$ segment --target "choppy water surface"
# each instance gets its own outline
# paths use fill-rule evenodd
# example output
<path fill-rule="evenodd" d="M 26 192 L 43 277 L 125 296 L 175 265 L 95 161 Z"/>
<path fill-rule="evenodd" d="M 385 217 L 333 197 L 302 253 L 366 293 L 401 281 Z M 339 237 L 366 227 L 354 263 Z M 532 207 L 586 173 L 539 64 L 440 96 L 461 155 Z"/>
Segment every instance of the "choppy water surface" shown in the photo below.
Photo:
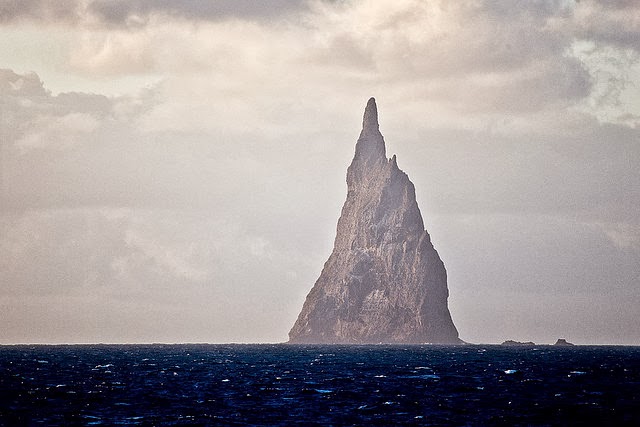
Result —
<path fill-rule="evenodd" d="M 0 425 L 376 425 L 640 425 L 640 347 L 555 347 L 513 348 L 497 346 L 302 346 L 280 345 L 93 345 L 89 346 L 0 346 Z"/>

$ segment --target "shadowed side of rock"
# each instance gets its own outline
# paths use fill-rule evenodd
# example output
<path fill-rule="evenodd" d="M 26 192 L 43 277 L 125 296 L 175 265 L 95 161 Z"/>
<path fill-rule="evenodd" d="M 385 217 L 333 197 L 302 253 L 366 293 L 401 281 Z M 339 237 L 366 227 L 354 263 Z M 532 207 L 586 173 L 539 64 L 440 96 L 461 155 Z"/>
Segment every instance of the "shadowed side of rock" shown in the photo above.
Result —
<path fill-rule="evenodd" d="M 340 216 L 333 250 L 312 290 L 307 297 L 301 312 L 289 335 L 291 343 L 460 343 L 457 331 L 452 321 L 447 304 L 448 294 L 446 270 L 424 227 L 422 217 L 416 202 L 414 186 L 403 171 L 398 168 L 395 155 L 387 160 L 384 139 L 379 130 L 376 102 L 371 97 L 365 110 L 362 131 L 356 145 L 354 158 L 347 171 L 347 197 Z"/>

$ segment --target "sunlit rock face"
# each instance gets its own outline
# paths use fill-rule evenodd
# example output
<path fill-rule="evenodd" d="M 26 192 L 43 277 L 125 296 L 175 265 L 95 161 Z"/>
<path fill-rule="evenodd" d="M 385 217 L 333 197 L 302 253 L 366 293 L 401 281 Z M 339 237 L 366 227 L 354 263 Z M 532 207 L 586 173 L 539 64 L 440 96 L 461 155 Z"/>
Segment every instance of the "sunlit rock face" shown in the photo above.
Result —
<path fill-rule="evenodd" d="M 355 156 L 347 171 L 348 194 L 340 216 L 333 250 L 322 271 L 321 275 L 308 295 L 301 312 L 289 334 L 290 343 L 444 343 L 451 344 L 460 342 L 447 305 L 448 294 L 446 270 L 425 229 L 420 211 L 416 203 L 414 186 L 404 172 L 398 168 L 395 155 L 387 160 L 384 139 L 379 130 L 376 102 L 372 97 L 366 106 L 361 133 L 356 145 Z"/>

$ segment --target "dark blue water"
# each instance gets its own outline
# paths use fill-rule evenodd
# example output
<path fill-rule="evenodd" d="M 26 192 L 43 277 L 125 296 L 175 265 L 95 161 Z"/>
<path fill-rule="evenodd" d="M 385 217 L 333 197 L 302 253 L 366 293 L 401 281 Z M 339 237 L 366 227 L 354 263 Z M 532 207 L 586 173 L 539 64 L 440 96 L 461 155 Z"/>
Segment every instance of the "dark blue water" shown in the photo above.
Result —
<path fill-rule="evenodd" d="M 311 346 L 269 345 L 92 345 L 88 346 L 0 346 L 0 425 L 403 425 L 640 425 L 640 347 L 552 347 L 518 348 L 494 346 Z"/>

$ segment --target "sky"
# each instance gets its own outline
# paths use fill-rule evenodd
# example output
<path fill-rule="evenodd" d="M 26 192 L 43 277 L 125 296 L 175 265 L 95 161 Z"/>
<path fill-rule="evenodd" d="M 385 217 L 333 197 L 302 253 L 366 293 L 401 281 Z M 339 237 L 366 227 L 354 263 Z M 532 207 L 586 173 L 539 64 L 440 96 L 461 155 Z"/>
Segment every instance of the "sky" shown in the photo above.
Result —
<path fill-rule="evenodd" d="M 459 2 L 412 0 L 277 0 L 258 2 L 246 0 L 0 0 L 0 343 L 283 342 L 332 248 L 337 220 L 346 195 L 345 170 L 352 159 L 366 101 L 375 96 L 388 155 L 397 154 L 398 164 L 412 179 L 426 228 L 448 271 L 450 311 L 463 341 L 496 344 L 508 339 L 551 344 L 561 337 L 578 344 L 640 344 L 640 3 L 634 0 L 472 0 Z"/>

